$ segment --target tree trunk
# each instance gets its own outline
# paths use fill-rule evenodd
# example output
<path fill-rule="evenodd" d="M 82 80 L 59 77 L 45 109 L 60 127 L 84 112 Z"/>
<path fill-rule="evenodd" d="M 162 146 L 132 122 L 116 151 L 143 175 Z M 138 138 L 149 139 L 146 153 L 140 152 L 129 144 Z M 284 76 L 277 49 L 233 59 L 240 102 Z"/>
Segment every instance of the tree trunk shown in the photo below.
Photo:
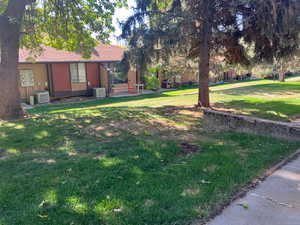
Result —
<path fill-rule="evenodd" d="M 0 119 L 13 119 L 21 117 L 23 113 L 20 105 L 19 74 L 18 68 L 19 54 L 19 46 L 21 31 L 20 33 L 22 21 L 25 9 L 25 5 L 31 3 L 28 1 L 10 0 L 6 10 L 0 17 L 0 47 L 1 52 L 0 73 Z"/>
<path fill-rule="evenodd" d="M 285 82 L 285 72 L 283 72 L 279 74 L 279 81 L 281 82 Z"/>
<path fill-rule="evenodd" d="M 210 107 L 209 90 L 209 83 L 210 61 L 210 47 L 212 32 L 212 27 L 209 16 L 209 7 L 206 7 L 205 13 L 204 18 L 205 18 L 201 27 L 201 32 L 202 39 L 199 46 L 200 47 L 199 64 L 199 89 L 198 106 L 203 107 Z"/>
<path fill-rule="evenodd" d="M 279 81 L 281 82 L 285 82 L 285 78 L 286 78 L 285 74 L 287 71 L 288 67 L 288 63 L 284 61 L 286 60 L 282 59 L 282 61 L 279 61 L 280 68 L 279 73 Z"/>
<path fill-rule="evenodd" d="M 6 66 L 5 64 L 0 65 L 0 97 L 1 95 L 0 102 L 0 119 L 13 119 L 18 118 L 22 116 L 22 110 L 20 105 L 20 101 L 19 80 L 19 73 L 18 73 L 16 56 L 10 56 L 5 59 L 9 62 Z M 12 52 L 17 50 L 13 50 L 13 46 L 6 46 L 2 48 L 2 54 L 6 51 Z M 2 46 L 7 44 L 7 42 L 3 41 Z M 4 59 L 4 57 L 1 58 Z"/>

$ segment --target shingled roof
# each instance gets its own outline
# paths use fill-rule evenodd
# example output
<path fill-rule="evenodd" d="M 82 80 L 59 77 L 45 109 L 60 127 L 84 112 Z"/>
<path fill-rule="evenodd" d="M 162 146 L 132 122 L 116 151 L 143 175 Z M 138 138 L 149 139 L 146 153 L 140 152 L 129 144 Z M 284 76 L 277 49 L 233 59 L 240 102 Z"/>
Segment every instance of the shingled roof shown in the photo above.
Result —
<path fill-rule="evenodd" d="M 123 58 L 124 50 L 122 47 L 111 45 L 100 44 L 93 49 L 91 58 L 87 59 L 83 58 L 80 54 L 66 51 L 62 50 L 58 50 L 54 48 L 45 46 L 43 48 L 44 50 L 41 55 L 35 57 L 31 55 L 29 50 L 25 49 L 20 49 L 19 54 L 19 63 L 29 63 L 33 61 L 37 63 L 64 62 L 114 62 L 119 61 Z"/>

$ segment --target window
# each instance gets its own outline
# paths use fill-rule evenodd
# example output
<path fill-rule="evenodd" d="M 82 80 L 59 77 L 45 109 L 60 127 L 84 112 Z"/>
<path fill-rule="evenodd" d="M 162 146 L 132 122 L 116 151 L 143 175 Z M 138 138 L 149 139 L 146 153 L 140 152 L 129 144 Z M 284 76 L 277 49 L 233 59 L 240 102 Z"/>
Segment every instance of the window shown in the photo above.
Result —
<path fill-rule="evenodd" d="M 71 79 L 72 83 L 85 83 L 86 81 L 86 70 L 85 63 L 71 63 L 70 66 Z"/>
<path fill-rule="evenodd" d="M 32 70 L 20 70 L 20 74 L 21 84 L 22 87 L 33 87 L 34 85 L 34 75 Z"/>
<path fill-rule="evenodd" d="M 126 73 L 123 68 L 117 63 L 112 63 L 108 65 L 109 73 L 111 77 L 112 81 L 112 84 L 121 84 L 128 83 L 128 74 L 127 70 Z"/>
<path fill-rule="evenodd" d="M 181 83 L 182 79 L 182 76 L 180 75 L 176 75 L 175 78 L 175 83 Z"/>

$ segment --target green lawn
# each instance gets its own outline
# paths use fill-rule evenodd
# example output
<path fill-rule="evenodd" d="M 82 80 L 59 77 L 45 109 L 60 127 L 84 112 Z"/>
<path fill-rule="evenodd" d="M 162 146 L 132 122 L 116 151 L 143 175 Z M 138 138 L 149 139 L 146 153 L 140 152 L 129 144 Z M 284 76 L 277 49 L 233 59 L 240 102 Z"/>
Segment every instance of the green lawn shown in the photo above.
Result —
<path fill-rule="evenodd" d="M 287 79 L 288 82 L 300 82 L 300 76 L 295 76 L 297 77 L 292 77 Z"/>
<path fill-rule="evenodd" d="M 186 106 L 195 104 L 196 97 L 194 88 L 175 91 L 143 96 L 108 99 L 86 103 L 41 107 L 33 109 L 29 118 L 22 120 L 9 122 L 5 121 L 0 122 L 0 225 L 153 225 L 189 224 L 194 221 L 203 222 L 224 203 L 230 200 L 231 196 L 243 186 L 268 168 L 300 147 L 300 143 L 282 141 L 271 138 L 231 133 L 208 133 L 202 125 L 202 113 L 193 108 Z M 242 109 L 232 102 L 238 101 L 237 93 L 241 95 L 240 101 L 247 101 L 249 92 L 256 99 L 268 99 L 267 95 L 274 95 L 285 92 L 292 93 L 299 98 L 300 90 L 297 83 L 289 83 L 281 85 L 268 81 L 257 81 L 212 87 L 214 103 L 226 107 Z M 288 110 L 280 112 L 290 117 L 297 114 Z M 300 106 L 298 101 L 288 104 Z M 247 110 L 250 114 L 253 107 L 248 106 Z M 280 120 L 286 117 L 276 116 Z M 263 104 L 259 110 L 262 112 Z"/>
<path fill-rule="evenodd" d="M 232 84 L 218 85 L 211 87 L 211 99 L 213 107 L 220 108 L 224 110 L 228 110 L 240 114 L 250 115 L 273 120 L 285 121 L 294 120 L 300 117 L 300 81 L 295 81 L 297 77 L 292 79 L 292 81 L 282 83 L 275 81 L 264 80 L 243 82 L 239 82 Z M 115 99 L 108 99 L 89 103 L 47 107 L 41 107 L 34 110 L 31 112 L 46 113 L 68 112 L 75 113 L 79 110 L 82 115 L 82 107 L 85 107 L 85 112 L 90 109 L 108 107 L 149 107 L 178 106 L 195 105 L 197 101 L 197 88 L 183 88 L 183 89 L 161 93 L 132 97 L 127 97 Z"/>
<path fill-rule="evenodd" d="M 280 83 L 276 81 L 264 81 L 240 83 L 232 85 L 222 86 L 212 88 L 212 99 L 215 106 L 232 110 L 237 113 L 247 114 L 268 119 L 284 121 L 293 120 L 300 117 L 300 82 L 290 82 Z"/>

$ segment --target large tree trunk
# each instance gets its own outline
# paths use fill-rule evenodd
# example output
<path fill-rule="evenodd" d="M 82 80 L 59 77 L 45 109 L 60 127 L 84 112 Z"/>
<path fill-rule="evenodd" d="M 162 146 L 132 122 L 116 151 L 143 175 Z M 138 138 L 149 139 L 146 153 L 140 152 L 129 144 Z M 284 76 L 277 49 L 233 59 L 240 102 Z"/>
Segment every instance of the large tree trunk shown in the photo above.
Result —
<path fill-rule="evenodd" d="M 285 82 L 286 76 L 287 75 L 285 75 L 288 69 L 288 62 L 285 62 L 285 61 L 283 58 L 282 61 L 279 61 L 280 68 L 279 73 L 279 77 L 278 77 L 280 82 Z"/>
<path fill-rule="evenodd" d="M 209 90 L 209 83 L 210 61 L 210 47 L 212 32 L 212 27 L 210 19 L 209 4 L 209 0 L 206 1 L 206 7 L 204 8 L 208 9 L 204 11 L 205 15 L 202 16 L 205 18 L 201 27 L 201 41 L 199 46 L 200 50 L 199 61 L 199 91 L 198 106 L 203 107 L 210 107 Z"/>
<path fill-rule="evenodd" d="M 279 81 L 281 82 L 285 82 L 285 72 L 281 72 L 279 75 Z"/>
<path fill-rule="evenodd" d="M 18 47 L 15 46 L 15 40 L 3 40 L 1 41 L 2 45 L 2 55 L 5 57 L 2 57 L 2 62 L 0 66 L 0 91 L 1 95 L 0 102 L 0 119 L 12 119 L 20 117 L 22 114 L 20 103 L 19 80 L 19 75 L 17 67 L 18 63 L 18 56 L 17 58 L 18 51 Z"/>
<path fill-rule="evenodd" d="M 19 76 L 18 68 L 19 54 L 19 46 L 21 31 L 21 25 L 25 9 L 25 5 L 31 1 L 10 0 L 7 8 L 4 14 L 0 15 L 0 44 L 1 50 L 0 77 L 0 119 L 12 119 L 19 118 L 22 114 L 22 110 L 20 105 Z"/>

